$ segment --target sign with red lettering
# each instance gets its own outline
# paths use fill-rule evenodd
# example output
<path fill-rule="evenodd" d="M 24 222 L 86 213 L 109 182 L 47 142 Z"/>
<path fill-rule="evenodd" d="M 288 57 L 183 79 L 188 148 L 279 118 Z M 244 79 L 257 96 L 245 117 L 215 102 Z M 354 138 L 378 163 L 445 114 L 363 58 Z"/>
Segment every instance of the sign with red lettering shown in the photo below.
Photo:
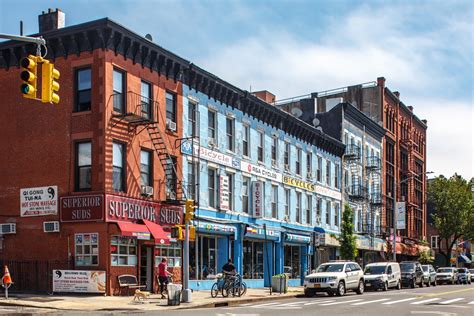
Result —
<path fill-rule="evenodd" d="M 56 215 L 58 210 L 58 186 L 48 186 L 46 187 L 25 188 L 20 190 L 20 213 L 21 217 L 32 216 L 37 216 Z"/>
<path fill-rule="evenodd" d="M 103 215 L 104 211 L 103 195 L 82 195 L 78 196 L 61 197 L 60 201 L 60 212 L 61 222 L 77 222 L 100 221 L 104 219 Z"/>

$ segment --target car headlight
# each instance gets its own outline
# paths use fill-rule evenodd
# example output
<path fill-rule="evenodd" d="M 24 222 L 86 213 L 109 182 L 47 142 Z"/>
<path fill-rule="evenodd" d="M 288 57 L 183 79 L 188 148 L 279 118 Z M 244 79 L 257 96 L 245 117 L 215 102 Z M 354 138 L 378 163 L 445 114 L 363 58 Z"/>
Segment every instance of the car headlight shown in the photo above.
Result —
<path fill-rule="evenodd" d="M 327 281 L 328 280 L 329 281 L 333 281 L 337 280 L 337 277 L 333 276 L 332 277 L 328 277 Z"/>
<path fill-rule="evenodd" d="M 376 277 L 375 280 L 383 280 L 383 277 Z"/>

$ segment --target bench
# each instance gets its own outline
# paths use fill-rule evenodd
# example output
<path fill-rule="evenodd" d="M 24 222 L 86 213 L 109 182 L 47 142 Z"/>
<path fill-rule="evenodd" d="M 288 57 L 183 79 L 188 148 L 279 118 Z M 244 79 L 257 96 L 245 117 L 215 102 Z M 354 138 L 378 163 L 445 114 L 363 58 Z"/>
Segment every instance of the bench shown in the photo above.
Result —
<path fill-rule="evenodd" d="M 118 277 L 118 281 L 120 290 L 119 291 L 119 296 L 125 288 L 127 292 L 127 295 L 129 295 L 129 290 L 132 289 L 137 289 L 146 288 L 146 285 L 139 285 L 138 282 L 137 277 L 134 275 L 119 275 Z"/>

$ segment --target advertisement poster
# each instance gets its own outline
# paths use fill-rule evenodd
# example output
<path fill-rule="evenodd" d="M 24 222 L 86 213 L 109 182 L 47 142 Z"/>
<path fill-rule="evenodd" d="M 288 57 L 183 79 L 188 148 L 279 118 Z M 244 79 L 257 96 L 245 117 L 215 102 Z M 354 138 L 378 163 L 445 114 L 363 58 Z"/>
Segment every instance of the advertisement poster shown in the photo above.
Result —
<path fill-rule="evenodd" d="M 37 216 L 56 215 L 58 212 L 58 186 L 45 186 L 47 187 L 24 188 L 20 190 L 20 212 L 21 217 L 33 216 Z"/>
<path fill-rule="evenodd" d="M 405 202 L 397 202 L 396 205 L 397 219 L 397 223 L 396 228 L 399 229 L 404 229 L 406 228 L 406 224 L 405 221 L 406 217 Z"/>
<path fill-rule="evenodd" d="M 106 271 L 92 271 L 70 270 L 53 270 L 53 292 L 84 293 L 105 293 L 106 287 Z"/>
<path fill-rule="evenodd" d="M 219 183 L 220 187 L 220 209 L 224 210 L 228 210 L 230 209 L 229 198 L 229 177 L 221 174 Z"/>
<path fill-rule="evenodd" d="M 253 213 L 254 217 L 262 217 L 263 215 L 263 209 L 262 211 L 263 205 L 263 182 L 257 181 L 253 181 L 255 182 L 252 182 L 253 189 L 252 190 L 252 199 Z"/>

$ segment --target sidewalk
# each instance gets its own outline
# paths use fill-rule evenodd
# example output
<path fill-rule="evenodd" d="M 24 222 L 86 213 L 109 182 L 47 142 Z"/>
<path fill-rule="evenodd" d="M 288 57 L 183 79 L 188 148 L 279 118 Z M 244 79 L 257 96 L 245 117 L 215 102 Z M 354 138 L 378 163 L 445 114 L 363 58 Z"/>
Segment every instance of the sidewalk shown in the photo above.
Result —
<path fill-rule="evenodd" d="M 241 297 L 232 297 L 224 298 L 220 295 L 216 298 L 212 298 L 209 291 L 194 291 L 192 294 L 192 303 L 182 303 L 178 306 L 167 306 L 167 299 L 160 299 L 160 295 L 156 294 L 151 295 L 145 302 L 133 302 L 133 296 L 70 296 L 48 295 L 35 295 L 17 294 L 10 295 L 9 299 L 0 298 L 0 305 L 54 309 L 59 310 L 82 311 L 113 311 L 166 310 L 196 308 L 208 308 L 218 306 L 230 306 L 240 304 L 262 301 L 288 298 L 292 298 L 303 293 L 303 287 L 290 287 L 287 294 L 273 294 L 270 296 L 268 289 L 248 289 L 247 293 Z"/>

